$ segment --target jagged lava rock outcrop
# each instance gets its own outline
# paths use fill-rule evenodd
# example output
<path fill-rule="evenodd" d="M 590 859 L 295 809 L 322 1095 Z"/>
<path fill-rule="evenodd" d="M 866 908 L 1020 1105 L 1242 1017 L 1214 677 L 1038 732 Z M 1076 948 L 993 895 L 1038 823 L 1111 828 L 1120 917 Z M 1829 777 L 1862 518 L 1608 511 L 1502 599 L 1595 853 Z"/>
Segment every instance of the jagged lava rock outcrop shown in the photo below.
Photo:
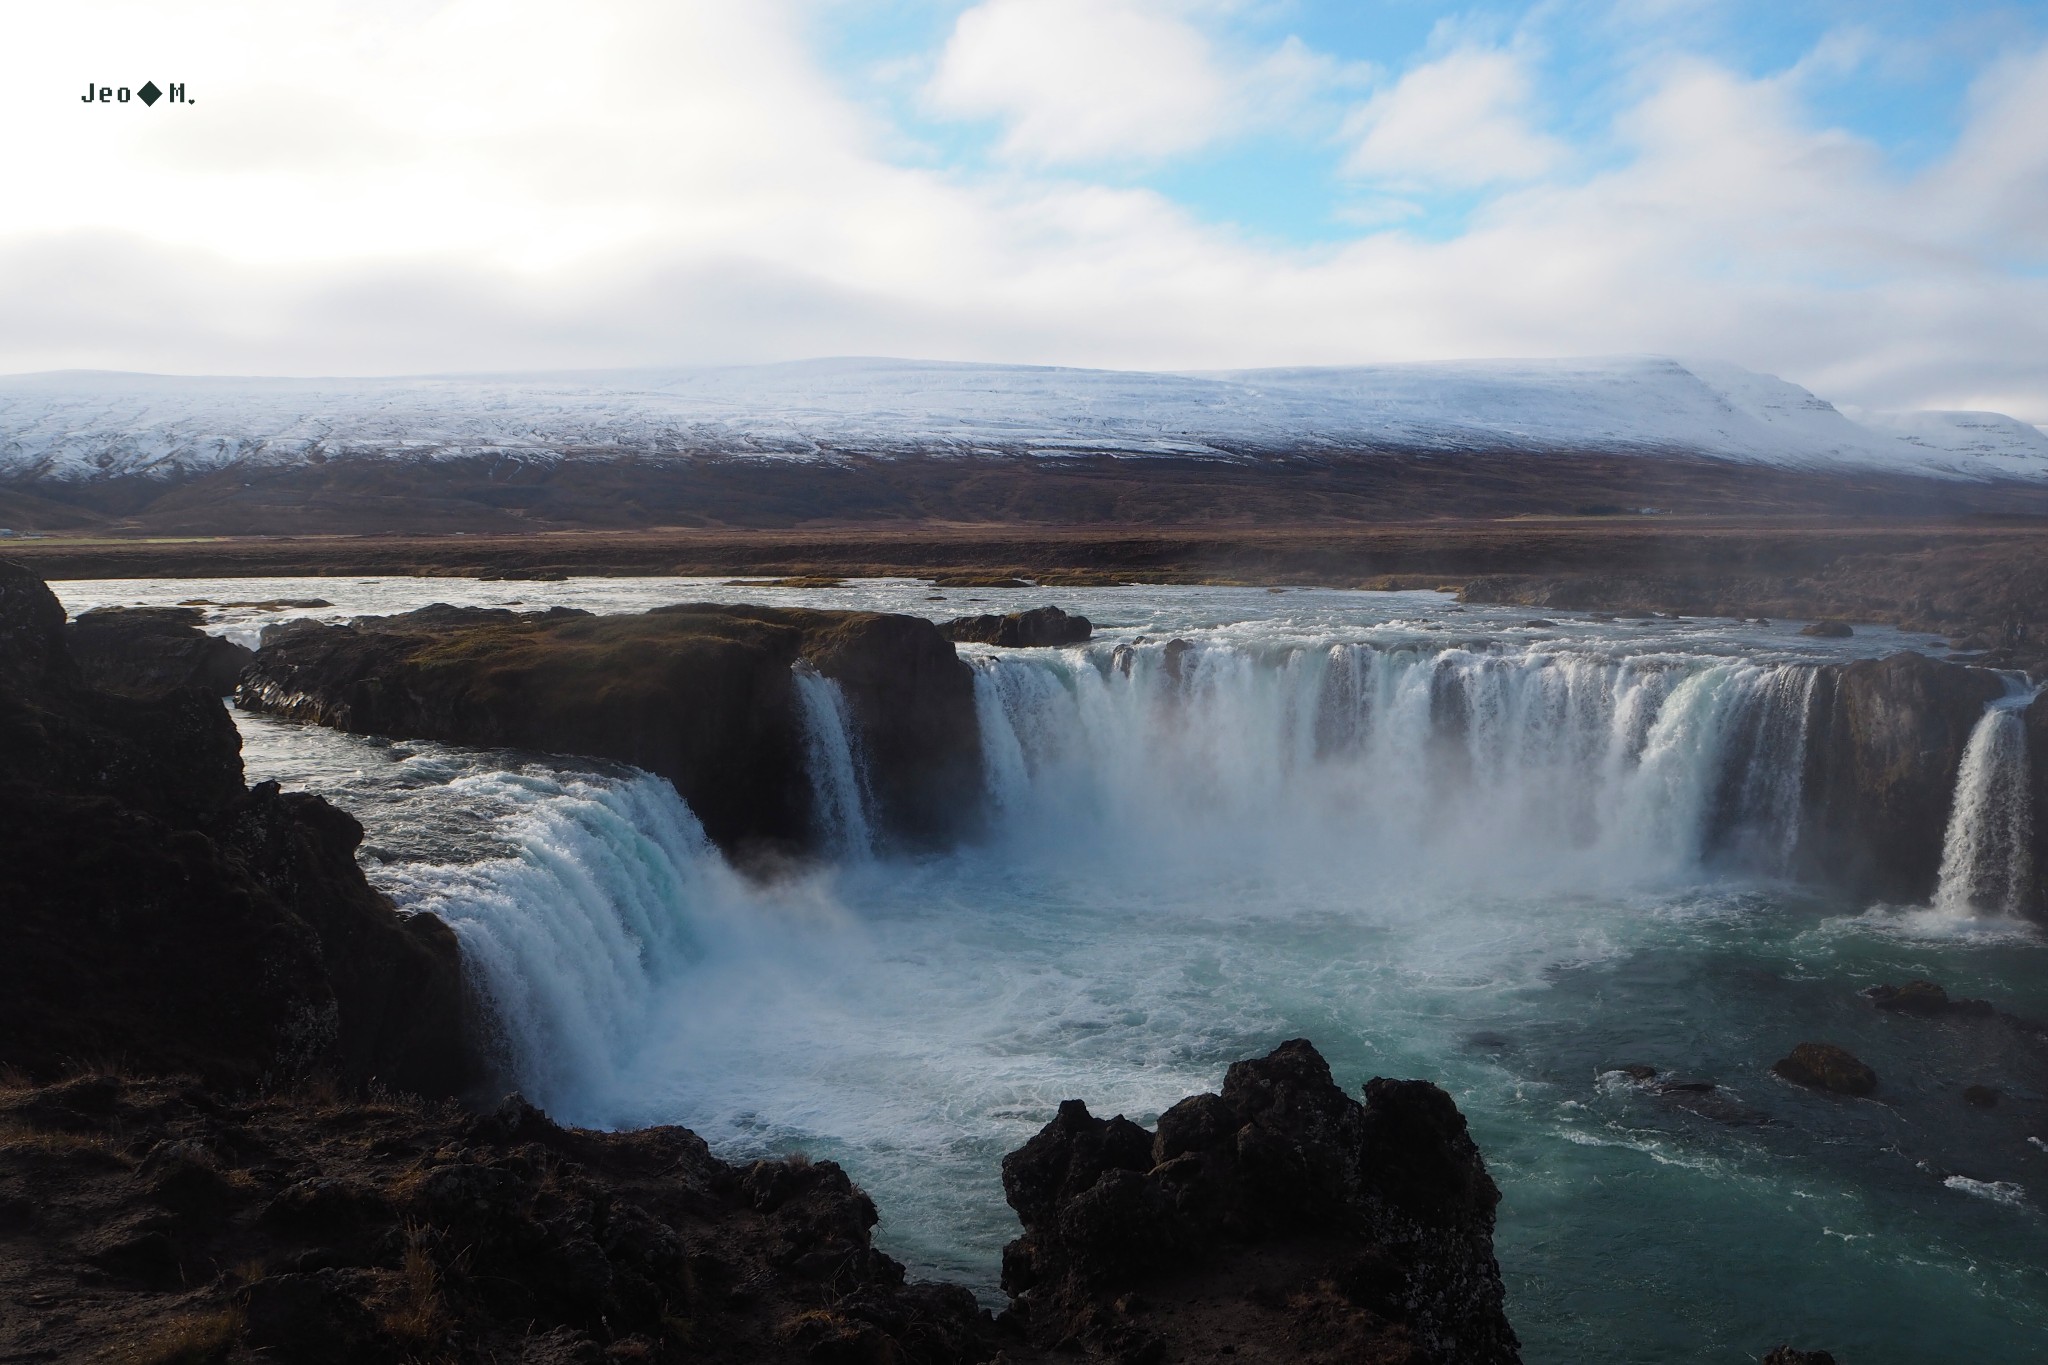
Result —
<path fill-rule="evenodd" d="M 1518 1342 L 1506 1319 L 1492 1236 L 1498 1193 L 1452 1099 L 1428 1082 L 1376 1079 L 1365 1085 L 1363 1106 L 1336 1086 L 1326 1062 L 1305 1039 L 1229 1067 L 1221 1093 L 1192 1096 L 1169 1109 L 1152 1132 L 1122 1118 L 1096 1119 L 1081 1101 L 1068 1101 L 1045 1129 L 1002 1163 L 1005 1191 L 1025 1230 L 1004 1252 L 1003 1285 L 1016 1298 L 1004 1317 L 1036 1344 L 1126 1361 L 1403 1362 L 1480 1365 L 1518 1361 Z"/>
<path fill-rule="evenodd" d="M 1990 702 L 2004 695 L 2005 684 L 1997 674 L 1903 652 L 1880 659 L 1820 667 L 1809 719 L 1804 815 L 1798 858 L 1803 875 L 1853 892 L 1903 902 L 1925 903 L 1934 893 L 1957 779 L 1969 737 Z"/>
<path fill-rule="evenodd" d="M 1020 612 L 955 618 L 940 627 L 948 639 L 958 642 L 971 642 L 1011 648 L 1056 647 L 1085 643 L 1092 635 L 1092 624 L 1088 618 L 1068 613 L 1053 604 Z"/>
<path fill-rule="evenodd" d="M 243 669 L 255 656 L 251 649 L 203 631 L 204 612 L 192 607 L 110 607 L 84 612 L 67 627 L 67 647 L 87 684 L 100 690 L 148 697 L 183 687 L 194 687 L 216 697 L 231 694 Z"/>
<path fill-rule="evenodd" d="M 19 566 L 0 561 L 0 1064 L 43 1078 L 110 1060 L 143 1070 L 188 1072 L 227 1086 L 321 1072 L 351 1083 L 373 1079 L 430 1094 L 450 1094 L 475 1080 L 459 951 L 450 929 L 431 916 L 402 917 L 364 880 L 352 857 L 363 833 L 352 818 L 316 797 L 243 784 L 237 731 L 218 697 L 190 687 L 147 698 L 113 695 L 87 686 L 67 648 L 63 609 L 40 580 Z"/>
<path fill-rule="evenodd" d="M 964 1287 L 906 1283 L 903 1267 L 871 1245 L 876 1208 L 836 1164 L 797 1160 L 726 1164 L 689 1130 L 665 1126 L 618 1134 L 562 1129 L 516 1097 L 480 1116 L 395 1095 L 343 1102 L 306 1091 L 227 1100 L 186 1085 L 95 1074 L 43 1089 L 0 1088 L 0 1352 L 7 1359 L 295 1362 L 305 1365 L 397 1365 L 410 1361 L 598 1365 L 605 1361 L 780 1362 L 831 1361 L 967 1365 L 996 1355 L 996 1326 Z"/>
<path fill-rule="evenodd" d="M 804 848 L 815 833 L 796 669 L 809 668 L 838 683 L 862 752 L 882 834 L 902 844 L 937 844 L 962 831 L 978 813 L 983 777 L 971 671 L 931 622 L 910 616 L 743 606 L 684 605 L 603 618 L 561 609 L 533 614 L 441 607 L 333 627 L 305 621 L 270 628 L 237 696 L 239 705 L 364 733 L 589 755 L 633 764 L 669 778 L 715 841 L 731 852 L 760 847 Z"/>

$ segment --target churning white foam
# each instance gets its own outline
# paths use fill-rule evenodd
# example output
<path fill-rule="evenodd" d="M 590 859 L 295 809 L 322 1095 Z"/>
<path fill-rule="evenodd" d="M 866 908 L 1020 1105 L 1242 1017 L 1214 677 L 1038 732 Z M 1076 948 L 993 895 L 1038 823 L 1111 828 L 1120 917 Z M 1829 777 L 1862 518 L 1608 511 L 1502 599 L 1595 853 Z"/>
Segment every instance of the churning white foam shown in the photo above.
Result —
<path fill-rule="evenodd" d="M 367 869 L 374 883 L 409 910 L 433 911 L 451 925 L 461 941 L 466 963 L 501 1032 L 496 1042 L 508 1071 L 527 1095 L 550 1111 L 601 1123 L 614 1100 L 618 1075 L 646 1047 L 656 1017 L 689 969 L 711 956 L 742 954 L 795 916 L 814 923 L 833 919 L 831 902 L 790 883 L 768 896 L 731 871 L 668 781 L 648 774 L 612 777 L 531 768 L 476 772 L 448 783 L 448 797 L 500 809 L 491 835 L 511 853 L 466 863 L 401 862 Z"/>

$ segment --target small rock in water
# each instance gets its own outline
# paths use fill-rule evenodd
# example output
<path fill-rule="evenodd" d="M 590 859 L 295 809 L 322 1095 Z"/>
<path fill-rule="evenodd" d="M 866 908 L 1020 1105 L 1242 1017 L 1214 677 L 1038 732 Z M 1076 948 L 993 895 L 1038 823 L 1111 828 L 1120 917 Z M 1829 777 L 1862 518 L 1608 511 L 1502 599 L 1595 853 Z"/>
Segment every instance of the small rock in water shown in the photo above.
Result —
<path fill-rule="evenodd" d="M 1970 1085 L 1962 1092 L 1965 1102 L 1975 1107 L 1984 1108 L 1996 1107 L 2002 1094 L 1997 1088 L 1981 1085 Z"/>
<path fill-rule="evenodd" d="M 1915 979 L 1902 986 L 1882 984 L 1868 988 L 1863 993 L 1879 1010 L 1930 1017 L 1954 1014 L 1986 1016 L 1996 1013 L 1990 1002 L 1979 999 L 1952 999 L 1941 985 L 1922 979 Z"/>
<path fill-rule="evenodd" d="M 957 618 L 939 627 L 948 638 L 957 642 L 973 642 L 1013 648 L 1056 647 L 1086 642 L 1093 631 L 1087 618 L 1067 613 L 1055 606 L 1048 606 L 1002 616 L 994 614 Z"/>
<path fill-rule="evenodd" d="M 1805 1351 L 1786 1345 L 1782 1345 L 1763 1355 L 1760 1365 L 1836 1365 L 1835 1356 L 1824 1350 Z"/>
<path fill-rule="evenodd" d="M 1790 1055 L 1773 1065 L 1772 1071 L 1782 1078 L 1805 1086 L 1827 1090 L 1833 1093 L 1860 1096 L 1870 1094 L 1877 1086 L 1876 1072 L 1845 1049 L 1830 1043 L 1803 1042 L 1795 1047 Z"/>
<path fill-rule="evenodd" d="M 1852 627 L 1846 623 L 1838 620 L 1829 619 L 1811 623 L 1800 630 L 1802 636 L 1825 638 L 1847 638 L 1855 635 Z"/>

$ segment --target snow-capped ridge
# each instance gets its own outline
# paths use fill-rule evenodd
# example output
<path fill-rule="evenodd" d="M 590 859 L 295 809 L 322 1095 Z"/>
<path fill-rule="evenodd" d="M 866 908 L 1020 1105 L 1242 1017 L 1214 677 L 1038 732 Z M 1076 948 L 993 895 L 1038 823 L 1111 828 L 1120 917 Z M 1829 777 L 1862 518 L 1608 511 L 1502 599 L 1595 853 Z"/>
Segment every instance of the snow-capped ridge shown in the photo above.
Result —
<path fill-rule="evenodd" d="M 79 371 L 0 378 L 0 477 L 70 480 L 170 475 L 352 458 L 441 459 L 503 454 L 526 459 L 839 459 L 851 456 L 1118 456 L 1249 459 L 1280 453 L 1370 451 L 1687 454 L 1797 468 L 1859 467 L 1955 478 L 2048 479 L 2048 433 L 1994 412 L 1847 413 L 1798 385 L 1722 362 L 1638 356 L 1555 360 L 1490 360 L 1196 372 L 1145 372 L 852 357 L 748 366 L 366 379 L 200 378 Z"/>

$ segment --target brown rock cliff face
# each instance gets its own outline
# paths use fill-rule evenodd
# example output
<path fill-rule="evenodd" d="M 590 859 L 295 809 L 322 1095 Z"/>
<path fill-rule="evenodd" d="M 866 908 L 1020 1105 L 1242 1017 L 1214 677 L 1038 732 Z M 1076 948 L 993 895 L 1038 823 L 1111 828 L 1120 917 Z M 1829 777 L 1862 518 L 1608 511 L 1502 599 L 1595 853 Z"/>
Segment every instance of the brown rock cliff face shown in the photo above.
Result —
<path fill-rule="evenodd" d="M 142 700 L 88 688 L 66 647 L 63 612 L 42 582 L 18 566 L 0 562 L 0 1063 L 43 1077 L 109 1061 L 151 1070 L 188 1072 L 230 1086 L 321 1072 L 352 1083 L 373 1079 L 430 1094 L 449 1094 L 475 1080 L 459 954 L 447 927 L 428 917 L 403 919 L 364 881 L 352 858 L 361 828 L 319 798 L 243 787 L 237 731 L 217 698 L 186 688 Z"/>
<path fill-rule="evenodd" d="M 690 604 L 628 616 L 595 617 L 561 610 L 540 615 L 438 608 L 333 627 L 307 623 L 271 629 L 238 695 L 239 704 L 357 732 L 588 755 L 630 763 L 669 778 L 715 841 L 730 852 L 805 849 L 815 833 L 794 667 L 807 665 L 839 684 L 862 753 L 882 835 L 899 846 L 941 844 L 969 827 L 980 809 L 982 774 L 971 671 L 928 620 L 884 614 Z"/>
<path fill-rule="evenodd" d="M 1934 892 L 1956 781 L 1970 734 L 1989 703 L 2004 694 L 2003 680 L 1987 671 L 1936 661 L 1914 653 L 1899 653 L 1883 659 L 1824 666 L 1815 688 L 1808 733 L 1806 807 L 1798 860 L 1805 876 L 1861 894 L 1904 902 L 1925 902 Z"/>

